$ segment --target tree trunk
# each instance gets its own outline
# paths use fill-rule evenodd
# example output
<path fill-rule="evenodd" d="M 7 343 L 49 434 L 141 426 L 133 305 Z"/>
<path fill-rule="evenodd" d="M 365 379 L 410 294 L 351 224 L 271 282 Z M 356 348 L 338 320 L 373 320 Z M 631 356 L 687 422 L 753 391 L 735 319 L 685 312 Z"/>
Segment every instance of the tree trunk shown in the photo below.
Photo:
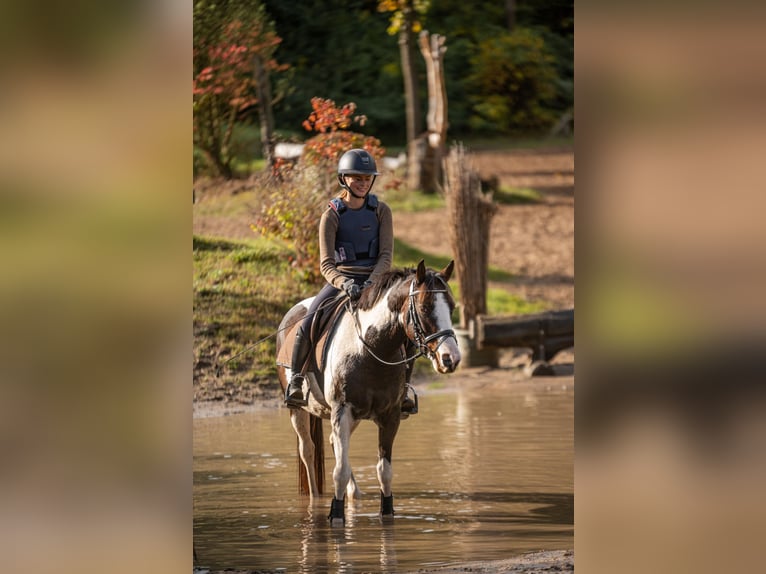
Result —
<path fill-rule="evenodd" d="M 404 21 L 399 33 L 399 44 L 403 78 L 406 110 L 406 132 L 407 142 L 414 140 L 420 132 L 422 122 L 418 90 L 417 75 L 414 58 L 414 46 L 415 42 L 412 31 L 413 21 L 413 13 L 412 0 L 408 0 L 403 10 Z"/>
<path fill-rule="evenodd" d="M 516 0 L 505 0 L 505 7 L 507 27 L 509 32 L 513 32 L 516 22 Z"/>
<path fill-rule="evenodd" d="M 411 190 L 424 190 L 425 172 L 427 145 L 426 138 L 427 134 L 423 134 L 408 142 L 407 149 L 407 188 Z"/>
<path fill-rule="evenodd" d="M 486 314 L 486 304 L 490 223 L 496 209 L 490 194 L 482 193 L 479 175 L 469 165 L 462 145 L 458 144 L 450 152 L 444 162 L 445 179 L 444 185 L 449 221 L 450 242 L 455 260 L 455 270 L 461 293 L 460 328 L 467 329 L 471 321 L 479 314 Z"/>
<path fill-rule="evenodd" d="M 254 59 L 254 71 L 260 123 L 260 131 L 262 151 L 269 173 L 274 164 L 274 123 L 271 92 L 271 87 L 269 74 L 260 58 L 257 55 Z"/>
<path fill-rule="evenodd" d="M 421 131 L 422 119 L 417 78 L 417 70 L 415 64 L 415 41 L 412 30 L 414 9 L 412 5 L 412 0 L 408 0 L 403 10 L 404 21 L 399 32 L 399 45 L 404 87 L 404 91 L 406 111 L 406 133 L 407 149 L 406 180 L 409 189 L 422 189 L 422 159 L 419 147 L 421 143 L 416 141 Z"/>
<path fill-rule="evenodd" d="M 421 53 L 425 59 L 428 84 L 427 141 L 427 146 L 425 160 L 423 166 L 423 192 L 432 193 L 438 189 L 441 178 L 441 165 L 445 147 L 447 124 L 447 105 L 446 90 L 443 69 L 443 60 L 446 49 L 446 37 L 437 34 L 431 35 L 425 29 L 419 36 Z"/>

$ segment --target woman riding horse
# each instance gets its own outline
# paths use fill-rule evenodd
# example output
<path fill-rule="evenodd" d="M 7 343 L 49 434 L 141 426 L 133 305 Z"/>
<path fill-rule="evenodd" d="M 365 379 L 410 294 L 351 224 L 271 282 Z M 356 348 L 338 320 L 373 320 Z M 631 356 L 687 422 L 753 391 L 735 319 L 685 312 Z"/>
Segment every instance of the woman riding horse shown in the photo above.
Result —
<path fill-rule="evenodd" d="M 427 269 L 423 260 L 415 269 L 396 269 L 384 274 L 364 289 L 356 305 L 347 302 L 342 312 L 337 315 L 312 368 L 305 376 L 312 389 L 305 407 L 290 409 L 291 423 L 298 436 L 299 474 L 299 489 L 313 498 L 323 493 L 324 455 L 321 419 L 329 419 L 331 424 L 330 442 L 335 456 L 333 475 L 333 498 L 328 519 L 333 526 L 345 525 L 345 499 L 356 500 L 361 494 L 350 466 L 349 449 L 351 435 L 363 419 L 373 421 L 378 427 L 378 459 L 376 471 L 380 488 L 380 517 L 394 517 L 392 448 L 402 418 L 401 403 L 407 388 L 408 365 L 419 356 L 427 357 L 436 373 L 453 373 L 460 362 L 461 356 L 451 318 L 456 304 L 448 284 L 455 264 L 451 262 L 439 272 Z M 282 319 L 277 336 L 277 361 L 280 383 L 287 388 L 289 366 L 278 359 L 283 348 L 289 354 L 291 336 L 310 307 L 310 298 L 293 306 Z M 404 355 L 403 350 L 408 344 L 417 350 L 411 357 Z"/>
<path fill-rule="evenodd" d="M 316 297 L 297 331 L 291 361 L 291 377 L 285 393 L 285 403 L 288 407 L 299 408 L 307 405 L 307 399 L 303 394 L 304 370 L 312 345 L 310 338 L 311 322 L 316 311 L 322 308 L 323 304 L 343 291 L 353 301 L 358 300 L 362 289 L 390 270 L 393 256 L 393 230 L 392 213 L 389 207 L 370 192 L 378 173 L 374 159 L 365 149 L 351 149 L 343 154 L 338 163 L 337 174 L 342 193 L 331 200 L 319 223 L 320 272 L 327 282 Z M 406 416 L 417 412 L 415 402 L 405 395 L 402 404 L 402 413 Z"/>

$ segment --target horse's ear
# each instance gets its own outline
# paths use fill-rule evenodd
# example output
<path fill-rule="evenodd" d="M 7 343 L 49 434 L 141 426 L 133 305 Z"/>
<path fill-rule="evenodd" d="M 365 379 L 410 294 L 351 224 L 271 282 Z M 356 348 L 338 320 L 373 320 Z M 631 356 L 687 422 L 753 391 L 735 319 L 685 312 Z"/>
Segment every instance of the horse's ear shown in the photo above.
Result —
<path fill-rule="evenodd" d="M 451 260 L 447 266 L 439 272 L 445 282 L 448 282 L 453 272 L 454 268 L 454 260 Z"/>
<path fill-rule="evenodd" d="M 421 259 L 417 266 L 416 273 L 416 278 L 417 284 L 421 284 L 425 280 L 426 274 L 426 270 L 425 263 L 423 259 Z"/>

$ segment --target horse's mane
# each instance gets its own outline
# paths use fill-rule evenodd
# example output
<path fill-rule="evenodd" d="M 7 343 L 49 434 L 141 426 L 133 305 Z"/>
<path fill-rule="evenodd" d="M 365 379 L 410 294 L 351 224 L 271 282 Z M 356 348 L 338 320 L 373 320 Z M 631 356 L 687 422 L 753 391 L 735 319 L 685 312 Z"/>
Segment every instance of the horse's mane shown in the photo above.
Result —
<path fill-rule="evenodd" d="M 416 271 L 414 268 L 395 268 L 379 276 L 371 285 L 364 289 L 358 302 L 358 308 L 361 310 L 369 310 L 378 302 L 385 292 L 399 283 L 413 276 Z M 430 290 L 434 287 L 435 272 L 427 269 L 425 281 Z M 446 282 L 442 281 L 445 286 Z"/>
<path fill-rule="evenodd" d="M 358 308 L 362 310 L 367 310 L 371 308 L 376 304 L 386 291 L 398 283 L 413 275 L 416 269 L 410 268 L 400 268 L 398 269 L 393 269 L 379 276 L 371 285 L 364 289 L 358 303 Z"/>

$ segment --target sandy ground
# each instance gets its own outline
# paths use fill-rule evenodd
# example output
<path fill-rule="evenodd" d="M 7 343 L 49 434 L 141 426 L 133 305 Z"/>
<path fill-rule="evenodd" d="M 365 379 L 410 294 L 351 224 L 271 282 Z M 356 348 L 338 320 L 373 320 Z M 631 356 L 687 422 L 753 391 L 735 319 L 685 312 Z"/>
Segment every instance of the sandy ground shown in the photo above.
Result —
<path fill-rule="evenodd" d="M 490 233 L 489 264 L 515 275 L 510 284 L 494 284 L 490 281 L 490 286 L 506 289 L 528 300 L 543 301 L 555 309 L 574 308 L 574 155 L 572 150 L 549 150 L 518 150 L 503 152 L 482 152 L 472 154 L 473 165 L 485 180 L 495 176 L 501 185 L 533 188 L 542 195 L 543 200 L 540 204 L 520 205 L 500 205 L 491 222 Z M 394 213 L 394 227 L 396 237 L 425 252 L 444 254 L 450 253 L 449 239 L 442 226 L 446 218 L 446 208 L 427 212 L 413 213 Z"/>

